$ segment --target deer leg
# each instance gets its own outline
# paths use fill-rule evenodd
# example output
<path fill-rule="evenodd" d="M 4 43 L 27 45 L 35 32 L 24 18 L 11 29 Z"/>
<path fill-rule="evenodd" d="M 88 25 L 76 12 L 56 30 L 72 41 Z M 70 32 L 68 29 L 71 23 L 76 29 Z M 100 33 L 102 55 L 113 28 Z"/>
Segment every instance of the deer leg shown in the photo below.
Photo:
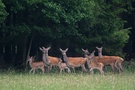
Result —
<path fill-rule="evenodd" d="M 52 65 L 48 66 L 46 66 L 47 68 L 47 72 L 50 72 L 52 68 Z"/>
<path fill-rule="evenodd" d="M 33 72 L 33 75 L 35 73 L 35 69 L 32 68 L 29 73 Z"/>
<path fill-rule="evenodd" d="M 103 69 L 105 71 L 107 71 L 107 66 L 104 66 Z"/>
<path fill-rule="evenodd" d="M 90 68 L 89 72 L 90 70 L 90 74 L 91 74 L 95 73 L 93 72 L 93 68 Z"/>
<path fill-rule="evenodd" d="M 100 68 L 99 70 L 101 74 L 104 74 L 103 68 Z"/>
<path fill-rule="evenodd" d="M 55 72 L 57 73 L 58 71 L 58 66 L 54 65 Z M 62 72 L 63 70 L 65 68 L 62 68 Z"/>
<path fill-rule="evenodd" d="M 33 72 L 33 75 L 35 73 L 35 69 L 31 69 L 29 73 Z"/>
<path fill-rule="evenodd" d="M 119 71 L 119 73 L 123 72 L 124 71 L 122 67 L 121 62 L 116 61 L 115 66 Z"/>
<path fill-rule="evenodd" d="M 101 70 L 101 74 L 104 74 L 104 72 L 105 71 Z"/>
<path fill-rule="evenodd" d="M 115 62 L 115 66 L 118 70 L 120 74 L 120 71 L 121 73 L 120 68 L 118 65 L 118 61 Z"/>
<path fill-rule="evenodd" d="M 64 68 L 67 69 L 68 74 L 70 72 L 71 72 L 69 68 L 67 67 Z"/>
<path fill-rule="evenodd" d="M 82 67 L 82 71 L 83 71 L 87 72 L 87 68 L 86 70 L 84 63 L 81 67 Z"/>
<path fill-rule="evenodd" d="M 120 71 L 124 72 L 122 71 L 124 71 L 122 66 L 121 63 L 118 63 L 118 65 L 120 69 Z"/>
<path fill-rule="evenodd" d="M 49 66 L 49 71 L 53 70 L 52 69 L 52 65 Z"/>
<path fill-rule="evenodd" d="M 76 68 L 72 67 L 74 73 L 75 73 L 75 69 Z"/>
<path fill-rule="evenodd" d="M 35 68 L 33 71 L 33 75 L 35 72 Z"/>
<path fill-rule="evenodd" d="M 112 71 L 115 72 L 114 66 L 115 65 L 111 64 Z"/>
<path fill-rule="evenodd" d="M 48 72 L 50 72 L 51 68 L 50 70 L 51 66 L 46 66 L 48 67 Z"/>
<path fill-rule="evenodd" d="M 65 74 L 65 68 L 64 68 L 62 70 Z"/>
<path fill-rule="evenodd" d="M 32 69 L 28 72 L 30 73 L 34 70 Z"/>
<path fill-rule="evenodd" d="M 60 72 L 61 74 L 62 70 L 60 67 Z"/>
<path fill-rule="evenodd" d="M 121 64 L 119 65 L 122 72 L 124 72 L 122 65 Z"/>
<path fill-rule="evenodd" d="M 61 72 L 65 72 L 64 68 L 65 70 L 65 68 L 62 67 L 61 70 Z"/>
<path fill-rule="evenodd" d="M 44 72 L 47 72 L 47 68 L 48 67 L 44 66 Z"/>
<path fill-rule="evenodd" d="M 44 73 L 44 67 L 41 68 L 43 75 Z"/>
<path fill-rule="evenodd" d="M 70 71 L 71 72 L 69 68 L 67 68 L 69 74 Z"/>

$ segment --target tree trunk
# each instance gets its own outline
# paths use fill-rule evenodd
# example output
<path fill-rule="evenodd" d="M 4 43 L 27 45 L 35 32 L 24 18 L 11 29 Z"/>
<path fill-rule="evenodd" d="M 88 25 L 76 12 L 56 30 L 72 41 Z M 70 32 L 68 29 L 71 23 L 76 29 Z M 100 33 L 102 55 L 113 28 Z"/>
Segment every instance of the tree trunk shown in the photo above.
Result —
<path fill-rule="evenodd" d="M 26 59 L 27 51 L 27 47 L 28 41 L 28 37 L 26 36 L 23 40 L 23 44 L 22 49 L 23 47 L 22 54 L 22 63 L 24 69 L 25 66 Z"/>
<path fill-rule="evenodd" d="M 27 63 L 28 65 L 27 60 L 30 55 L 31 47 L 34 35 L 35 34 L 33 34 L 30 39 L 30 42 L 28 48 L 27 56 L 25 62 L 25 72 L 27 68 Z"/>

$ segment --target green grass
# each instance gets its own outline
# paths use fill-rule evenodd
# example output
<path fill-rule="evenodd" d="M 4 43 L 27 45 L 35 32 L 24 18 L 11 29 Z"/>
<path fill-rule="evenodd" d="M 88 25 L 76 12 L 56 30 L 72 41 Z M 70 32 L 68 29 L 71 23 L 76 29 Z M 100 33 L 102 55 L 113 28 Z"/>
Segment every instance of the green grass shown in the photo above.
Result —
<path fill-rule="evenodd" d="M 124 68 L 124 73 L 120 74 L 116 73 L 114 74 L 110 72 L 110 68 L 105 74 L 106 75 L 100 75 L 100 74 L 96 69 L 96 72 L 95 73 L 91 75 L 88 73 L 82 73 L 80 69 L 79 68 L 76 74 L 72 73 L 64 73 L 60 74 L 59 72 L 52 71 L 54 72 L 41 74 L 39 70 L 36 74 L 29 74 L 28 72 L 11 70 L 0 70 L 0 90 L 135 90 L 135 63 L 133 63 L 128 69 Z"/>
<path fill-rule="evenodd" d="M 104 76 L 99 74 L 98 72 L 92 75 L 91 75 L 87 73 L 81 73 L 79 72 L 75 74 L 71 73 L 70 74 L 66 73 L 61 74 L 59 73 L 46 73 L 42 75 L 43 74 L 33 74 L 23 73 L 17 72 L 13 70 L 12 71 L 8 70 L 8 71 L 1 72 L 0 77 L 0 90 L 135 90 L 135 72 L 133 72 L 127 71 L 122 74 L 117 74 L 119 73 L 114 74 L 107 72 Z"/>

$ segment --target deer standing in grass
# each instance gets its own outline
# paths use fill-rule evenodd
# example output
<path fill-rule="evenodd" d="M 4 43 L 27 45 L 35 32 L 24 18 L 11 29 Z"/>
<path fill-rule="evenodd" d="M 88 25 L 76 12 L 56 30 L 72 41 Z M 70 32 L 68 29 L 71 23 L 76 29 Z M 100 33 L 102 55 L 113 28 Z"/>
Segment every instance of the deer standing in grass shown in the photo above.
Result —
<path fill-rule="evenodd" d="M 114 68 L 115 67 L 118 69 L 119 73 L 123 72 L 122 63 L 124 61 L 123 58 L 122 58 L 118 56 L 102 56 L 102 58 L 99 58 L 99 56 L 95 56 L 95 59 L 99 62 L 103 63 L 105 65 L 103 66 L 110 65 L 111 66 L 113 73 L 115 71 Z M 87 53 L 86 54 L 87 51 L 83 49 L 82 50 L 86 55 L 84 56 L 88 56 Z M 86 52 L 85 52 L 85 51 L 86 51 Z"/>
<path fill-rule="evenodd" d="M 43 47 L 42 48 L 38 48 L 42 51 L 43 56 L 42 57 L 43 61 L 46 65 L 46 66 L 50 67 L 48 68 L 50 72 L 50 69 L 51 71 L 53 66 L 58 66 L 58 62 L 60 58 L 55 57 L 51 56 L 48 56 L 48 52 L 51 47 L 46 47 L 48 48 Z"/>
<path fill-rule="evenodd" d="M 75 67 L 81 67 L 83 72 L 84 70 L 86 72 L 87 71 L 85 67 L 85 64 L 87 60 L 87 58 L 79 57 L 67 57 L 66 52 L 68 51 L 68 47 L 66 50 L 62 50 L 60 47 L 60 50 L 63 56 L 63 58 L 68 67 L 73 69 L 73 70 L 75 74 Z"/>
<path fill-rule="evenodd" d="M 59 59 L 58 64 L 59 70 L 60 68 L 60 73 L 66 69 L 67 69 L 67 71 L 69 74 L 70 70 L 67 66 L 65 62 L 64 64 L 61 59 Z"/>
<path fill-rule="evenodd" d="M 118 72 L 123 72 L 122 62 L 124 61 L 121 57 L 117 56 L 104 56 L 104 57 L 109 58 L 110 57 L 111 58 L 115 58 L 116 59 L 116 63 L 115 61 L 114 65 L 112 65 L 112 69 L 114 73 L 115 69 L 116 68 L 120 71 Z M 99 58 L 102 58 L 102 56 L 103 58 L 102 51 L 103 47 L 99 48 L 100 47 L 96 47 L 98 50 L 98 54 Z"/>
<path fill-rule="evenodd" d="M 97 61 L 94 54 L 96 52 L 94 51 L 89 55 L 91 56 L 87 56 L 88 60 L 87 59 L 87 64 L 90 72 L 91 72 L 92 74 L 94 69 L 98 69 L 99 70 L 101 74 L 105 74 L 104 73 L 103 69 L 104 65 L 103 63 Z"/>
<path fill-rule="evenodd" d="M 35 70 L 39 68 L 40 69 L 42 70 L 42 73 L 44 73 L 44 65 L 43 61 L 38 62 L 34 62 L 34 56 L 33 58 L 32 56 L 28 58 L 27 63 L 29 60 L 29 64 L 31 68 L 31 69 L 29 73 L 33 72 L 34 74 L 35 72 Z"/>

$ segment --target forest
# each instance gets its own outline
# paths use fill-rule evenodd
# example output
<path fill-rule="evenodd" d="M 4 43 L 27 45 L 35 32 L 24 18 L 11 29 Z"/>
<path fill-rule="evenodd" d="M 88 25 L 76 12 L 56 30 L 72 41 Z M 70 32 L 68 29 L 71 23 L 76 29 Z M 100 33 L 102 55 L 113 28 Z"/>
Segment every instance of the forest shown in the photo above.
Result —
<path fill-rule="evenodd" d="M 84 56 L 81 48 L 87 49 L 91 52 L 96 49 L 96 46 L 103 47 L 103 55 L 118 55 L 125 58 L 126 53 L 135 52 L 135 37 L 135 0 L 0 0 L 0 63 L 0 68 L 7 68 L 12 67 L 18 69 L 24 69 L 27 57 L 30 56 L 36 56 L 37 60 L 42 60 L 42 54 L 39 48 L 42 47 L 52 47 L 49 51 L 50 56 L 60 57 L 62 56 L 59 48 L 65 49 L 67 48 L 69 49 L 67 53 L 68 56 Z M 97 55 L 97 50 L 95 54 Z"/>

